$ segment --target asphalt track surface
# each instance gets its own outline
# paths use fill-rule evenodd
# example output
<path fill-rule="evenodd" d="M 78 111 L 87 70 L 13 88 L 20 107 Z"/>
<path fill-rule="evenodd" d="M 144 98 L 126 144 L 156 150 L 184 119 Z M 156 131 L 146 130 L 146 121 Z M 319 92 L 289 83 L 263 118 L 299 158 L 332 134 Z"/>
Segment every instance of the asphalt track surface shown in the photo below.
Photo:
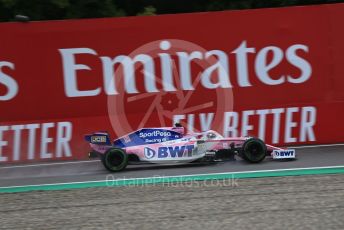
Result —
<path fill-rule="evenodd" d="M 125 171 L 117 173 L 110 173 L 104 169 L 100 161 L 96 160 L 79 162 L 74 162 L 54 164 L 42 164 L 30 166 L 6 166 L 0 167 L 0 187 L 12 186 L 29 185 L 73 182 L 106 180 L 107 178 L 118 179 L 141 178 L 200 174 L 230 172 L 237 172 L 261 170 L 287 169 L 296 168 L 320 167 L 329 166 L 344 166 L 344 145 L 335 145 L 337 146 L 309 147 L 297 148 L 297 160 L 293 161 L 275 161 L 268 159 L 258 164 L 250 164 L 238 158 L 234 161 L 223 162 L 209 165 L 199 164 L 195 165 L 191 164 L 175 166 L 141 165 L 129 165 Z"/>
<path fill-rule="evenodd" d="M 98 187 L 51 191 L 36 191 L 13 193 L 0 193 L 0 229 L 240 229 L 344 229 L 344 173 L 339 174 L 313 175 L 241 179 L 225 179 L 172 183 L 146 184 L 131 186 L 109 187 Z M 122 173 L 109 174 L 98 161 L 15 167 L 5 166 L 0 168 L 0 185 L 5 186 L 99 180 L 104 180 L 107 174 L 118 178 L 138 178 L 156 176 L 166 176 L 229 172 L 335 166 L 344 166 L 344 146 L 322 147 L 297 149 L 298 161 L 278 162 L 267 160 L 260 164 L 249 164 L 239 160 L 205 166 L 140 166 L 130 167 Z"/>

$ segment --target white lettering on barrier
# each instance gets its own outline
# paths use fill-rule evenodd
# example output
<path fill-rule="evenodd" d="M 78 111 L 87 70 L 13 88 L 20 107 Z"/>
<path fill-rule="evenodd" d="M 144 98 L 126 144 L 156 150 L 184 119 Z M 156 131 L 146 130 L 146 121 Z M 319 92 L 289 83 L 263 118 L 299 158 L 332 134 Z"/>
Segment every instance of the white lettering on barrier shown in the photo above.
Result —
<path fill-rule="evenodd" d="M 277 109 L 272 109 L 271 112 L 272 113 L 274 117 L 273 122 L 273 132 L 272 143 L 275 144 L 279 142 L 280 132 L 280 126 L 281 114 L 284 113 L 285 108 L 275 108 Z"/>
<path fill-rule="evenodd" d="M 0 84 L 4 85 L 7 89 L 7 93 L 4 95 L 0 95 L 0 101 L 5 101 L 13 99 L 17 94 L 18 92 L 18 85 L 16 81 L 10 76 L 4 73 L 3 72 L 2 68 L 5 67 L 9 68 L 13 70 L 15 69 L 15 67 L 13 63 L 5 61 L 1 61 L 0 64 Z"/>
<path fill-rule="evenodd" d="M 264 48 L 259 52 L 255 61 L 255 70 L 259 79 L 260 80 L 264 83 L 268 85 L 277 85 L 281 84 L 285 82 L 285 77 L 283 76 L 279 76 L 278 79 L 274 79 L 270 76 L 268 72 L 274 68 L 279 64 L 280 64 L 283 58 L 283 51 L 278 47 L 273 46 L 269 46 Z M 267 57 L 270 50 L 272 53 L 272 59 L 270 63 L 266 63 L 268 59 Z"/>
<path fill-rule="evenodd" d="M 243 111 L 242 118 L 243 116 L 242 121 L 242 128 L 241 135 L 243 136 L 247 136 L 249 135 L 249 131 L 253 130 L 253 126 L 249 124 L 249 116 L 253 115 L 254 113 L 254 111 L 253 110 L 249 110 L 247 111 Z"/>
<path fill-rule="evenodd" d="M 13 151 L 13 159 L 14 161 L 18 161 L 20 156 L 21 137 L 21 130 L 24 129 L 25 126 L 23 125 L 13 125 L 12 127 L 11 125 L 11 130 L 15 131 L 14 132 L 14 136 Z"/>
<path fill-rule="evenodd" d="M 237 112 L 225 112 L 224 117 L 224 125 L 223 129 L 225 134 L 227 134 L 224 136 L 239 136 L 238 129 L 237 130 L 238 125 L 239 117 Z"/>
<path fill-rule="evenodd" d="M 72 123 L 70 122 L 59 122 L 58 126 L 57 127 L 57 140 L 59 141 L 56 141 L 56 157 L 60 158 L 61 156 L 62 158 L 64 152 L 65 156 L 70 157 L 72 156 L 70 147 L 69 143 L 72 138 Z"/>
<path fill-rule="evenodd" d="M 39 127 L 41 125 L 37 124 L 27 124 L 26 127 L 29 131 L 28 145 L 28 160 L 32 160 L 34 159 L 35 149 L 36 131 Z"/>
<path fill-rule="evenodd" d="M 263 110 L 258 110 L 257 109 L 256 114 L 259 115 L 259 127 L 258 136 L 260 139 L 264 139 L 265 137 L 265 132 L 266 120 L 266 116 L 269 112 L 269 110 L 267 109 L 261 109 Z"/>
<path fill-rule="evenodd" d="M 295 113 L 299 111 L 299 108 L 295 107 L 290 107 L 292 108 L 287 108 L 286 114 L 285 127 L 285 133 L 284 137 L 285 137 L 284 141 L 285 143 L 289 143 L 296 142 L 297 138 L 293 137 L 292 134 L 292 129 L 296 127 L 297 127 L 297 122 L 293 121 L 293 113 Z"/>
<path fill-rule="evenodd" d="M 193 129 L 194 125 L 194 114 L 189 114 L 188 117 L 187 128 L 189 131 L 190 132 L 194 132 L 194 127 Z"/>
<path fill-rule="evenodd" d="M 223 123 L 223 137 L 233 137 L 250 135 L 250 131 L 255 131 L 260 139 L 266 140 L 266 133 L 272 133 L 271 143 L 275 144 L 280 142 L 280 137 L 283 137 L 284 143 L 315 141 L 316 139 L 314 132 L 314 127 L 316 123 L 316 108 L 311 106 L 304 107 L 277 108 L 273 109 L 252 110 L 242 111 L 240 115 L 238 112 L 224 112 Z M 215 113 L 208 113 L 208 120 L 203 119 L 207 115 L 203 114 L 198 114 L 200 123 L 201 131 L 205 131 L 211 129 L 217 129 L 220 127 L 211 127 L 211 123 Z M 174 122 L 179 122 L 184 119 L 189 125 L 194 123 L 197 118 L 197 114 L 191 114 L 183 115 L 179 114 L 174 116 Z M 250 122 L 250 118 L 258 115 L 258 123 L 256 127 Z M 272 125 L 272 129 L 267 131 L 267 119 Z M 293 129 L 299 129 L 298 136 L 292 136 L 297 132 L 293 132 Z M 300 119 L 295 120 L 295 115 L 299 115 Z M 195 129 L 192 125 L 191 130 Z M 282 129 L 284 133 L 279 132 Z M 238 127 L 240 123 L 242 127 Z M 283 116 L 284 120 L 281 120 Z"/>
<path fill-rule="evenodd" d="M 67 157 L 71 157 L 72 153 L 70 147 L 70 142 L 72 138 L 72 122 L 64 122 L 35 124 L 4 126 L 0 126 L 0 162 L 27 160 L 34 160 L 36 155 L 41 159 L 50 159 L 54 157 L 59 158 L 64 156 Z M 41 135 L 37 145 L 36 143 L 37 133 L 39 130 Z M 54 150 L 53 145 L 55 142 L 55 151 L 50 151 L 47 149 Z M 8 147 L 9 142 L 13 144 Z M 27 145 L 27 150 L 23 147 Z M 3 151 L 8 148 L 8 152 Z M 34 154 L 39 151 L 39 154 Z M 28 143 L 25 145 L 22 143 Z"/>
<path fill-rule="evenodd" d="M 176 91 L 176 88 L 174 87 L 173 80 L 173 72 L 171 55 L 167 53 L 161 53 L 159 54 L 158 54 L 162 61 L 161 62 L 161 68 L 163 73 L 165 73 L 163 76 L 163 80 L 164 84 L 163 86 L 165 91 Z M 170 42 L 166 41 L 164 41 L 160 43 L 160 48 L 165 51 L 169 50 L 171 46 Z"/>
<path fill-rule="evenodd" d="M 3 147 L 8 145 L 6 144 L 9 143 L 5 140 L 3 140 L 4 132 L 5 131 L 9 130 L 9 126 L 0 126 L 0 162 L 6 162 L 8 159 L 8 157 L 4 156 L 2 150 Z"/>
<path fill-rule="evenodd" d="M 64 89 L 67 97 L 75 97 L 94 96 L 99 95 L 101 91 L 100 87 L 90 90 L 78 90 L 77 70 L 92 70 L 92 67 L 75 62 L 75 55 L 91 55 L 101 60 L 103 72 L 103 89 L 106 95 L 114 95 L 118 94 L 117 88 L 122 86 L 116 85 L 115 66 L 117 63 L 123 67 L 124 85 L 125 92 L 129 94 L 140 93 L 136 86 L 136 78 L 135 63 L 142 63 L 143 69 L 144 85 L 146 92 L 159 92 L 156 85 L 157 80 L 155 63 L 152 57 L 147 54 L 138 54 L 133 57 L 124 55 L 120 55 L 113 57 L 99 56 L 95 50 L 88 48 L 71 48 L 67 49 L 59 49 L 62 58 L 63 68 Z M 162 52 L 157 54 L 160 60 L 161 65 L 162 87 L 162 91 L 195 90 L 192 84 L 192 72 L 191 70 L 192 62 L 201 62 L 208 65 L 201 73 L 200 81 L 202 86 L 207 89 L 226 88 L 233 88 L 230 75 L 230 66 L 228 54 L 221 50 L 213 50 L 202 52 L 196 50 L 189 53 L 180 51 L 174 54 L 163 52 L 171 49 L 171 42 L 164 40 L 158 45 Z M 267 46 L 258 51 L 255 58 L 254 67 L 255 73 L 258 79 L 263 83 L 267 85 L 280 85 L 288 82 L 294 84 L 299 84 L 307 81 L 311 76 L 312 72 L 312 68 L 309 62 L 297 54 L 302 51 L 306 53 L 310 52 L 308 46 L 301 44 L 293 44 L 284 52 L 281 48 L 274 46 Z M 256 48 L 247 46 L 247 41 L 242 41 L 240 45 L 233 51 L 229 54 L 234 54 L 237 68 L 237 72 L 236 81 L 239 87 L 248 87 L 252 86 L 250 79 L 248 67 L 248 55 L 256 53 Z M 271 76 L 269 72 L 278 66 L 285 59 L 290 64 L 300 70 L 300 76 L 291 76 L 287 75 L 275 76 Z M 178 58 L 178 68 L 180 76 L 180 85 L 175 85 L 172 75 L 171 56 L 173 55 Z M 208 63 L 207 59 L 214 57 L 215 62 L 212 61 Z M 272 53 L 272 59 L 268 58 L 268 53 Z"/>
<path fill-rule="evenodd" d="M 50 137 L 49 136 L 49 129 L 53 127 L 54 127 L 54 123 L 43 123 L 42 126 L 41 138 L 40 157 L 42 159 L 48 158 L 52 158 L 52 153 L 51 153 L 47 151 L 48 147 L 48 144 L 52 142 L 54 140 Z"/>
<path fill-rule="evenodd" d="M 238 83 L 240 87 L 246 87 L 251 86 L 253 85 L 249 82 L 248 67 L 247 53 L 255 53 L 255 48 L 247 48 L 247 43 L 248 42 L 244 41 L 239 45 L 240 46 L 231 53 L 234 53 L 236 56 L 236 65 L 237 73 Z"/>
<path fill-rule="evenodd" d="M 302 51 L 307 52 L 309 51 L 308 47 L 304 45 L 297 44 L 288 48 L 286 52 L 286 57 L 289 62 L 294 66 L 301 70 L 301 75 L 298 77 L 291 76 L 287 76 L 289 82 L 297 84 L 302 83 L 306 81 L 311 77 L 312 69 L 311 65 L 305 60 L 296 55 L 297 50 L 304 50 Z"/>
<path fill-rule="evenodd" d="M 220 50 L 213 50 L 205 53 L 205 58 L 207 58 L 213 56 L 217 56 L 218 60 L 216 63 L 205 69 L 201 76 L 201 80 L 204 87 L 211 89 L 222 88 L 229 88 L 233 87 L 229 80 L 229 71 L 228 58 L 225 52 L 224 52 Z M 211 78 L 213 74 L 216 70 L 217 71 L 218 81 L 217 83 L 213 83 Z"/>
<path fill-rule="evenodd" d="M 303 142 L 307 140 L 307 136 L 308 136 L 308 140 L 315 140 L 315 136 L 313 128 L 316 122 L 316 108 L 314 107 L 303 107 L 301 117 L 300 139 L 300 142 Z"/>
<path fill-rule="evenodd" d="M 76 64 L 75 61 L 75 55 L 78 54 L 86 54 L 97 55 L 97 54 L 94 50 L 87 48 L 75 48 L 71 49 L 61 49 L 59 50 L 63 58 L 62 57 L 63 65 L 63 70 L 64 82 L 65 92 L 68 97 L 77 97 L 90 96 L 94 96 L 99 94 L 101 90 L 102 89 L 98 88 L 91 90 L 84 90 L 82 91 L 78 89 L 77 76 L 76 71 L 79 70 L 92 70 L 89 66 L 82 64 Z"/>
<path fill-rule="evenodd" d="M 210 129 L 211 129 L 211 124 L 214 117 L 214 113 L 200 113 L 200 119 L 201 129 L 202 131 L 206 131 Z"/>
<path fill-rule="evenodd" d="M 103 84 L 104 92 L 108 95 L 114 95 L 118 94 L 115 78 L 114 64 L 119 64 L 123 66 L 124 84 L 125 91 L 130 94 L 139 93 L 136 87 L 135 63 L 141 63 L 143 66 L 144 84 L 147 92 L 159 92 L 156 86 L 157 81 L 155 64 L 152 57 L 146 54 L 139 54 L 134 57 L 123 55 L 118 55 L 113 58 L 105 56 L 98 56 L 97 52 L 90 48 L 85 47 L 81 48 L 72 48 L 58 49 L 62 58 L 62 63 L 64 86 L 64 91 L 67 97 L 77 97 L 96 96 L 101 93 L 102 88 L 98 86 L 87 90 L 79 90 L 77 70 L 87 70 L 92 71 L 92 66 L 75 62 L 76 55 L 91 55 L 101 60 L 103 71 Z M 195 90 L 192 84 L 192 76 L 191 65 L 193 61 L 202 61 L 206 63 L 209 58 L 214 56 L 217 61 L 204 69 L 201 75 L 201 83 L 204 87 L 209 89 L 224 88 L 233 88 L 230 75 L 230 66 L 228 54 L 221 50 L 211 50 L 204 53 L 196 50 L 190 53 L 184 52 L 176 52 L 175 54 L 178 58 L 180 77 L 180 86 L 175 86 L 173 81 L 171 61 L 171 53 L 158 53 L 160 60 L 163 91 L 177 91 L 178 87 L 182 90 Z M 301 51 L 308 53 L 310 48 L 303 44 L 292 44 L 285 52 L 277 46 L 267 46 L 258 51 L 255 59 L 254 68 L 256 75 L 261 82 L 268 85 L 279 85 L 287 82 L 295 84 L 299 84 L 307 81 L 312 76 L 312 66 L 307 60 L 297 54 Z M 235 55 L 236 66 L 237 72 L 236 81 L 239 87 L 251 87 L 248 65 L 248 55 L 256 53 L 255 47 L 248 47 L 245 39 L 239 46 L 230 53 Z M 0 61 L 0 83 L 6 87 L 7 91 L 5 95 L 0 95 L 0 101 L 5 101 L 13 99 L 18 93 L 19 89 L 17 81 L 9 75 L 3 72 L 3 66 L 13 70 L 15 69 L 14 63 L 4 61 Z M 284 56 L 288 63 L 300 70 L 300 76 L 283 75 L 276 78 L 269 75 L 269 71 L 278 66 L 283 61 Z M 166 40 L 160 42 L 159 48 L 163 51 L 168 51 L 171 47 L 171 43 Z M 269 52 L 273 53 L 272 58 L 268 63 L 268 55 Z M 217 82 L 213 81 L 214 72 L 217 77 Z"/>

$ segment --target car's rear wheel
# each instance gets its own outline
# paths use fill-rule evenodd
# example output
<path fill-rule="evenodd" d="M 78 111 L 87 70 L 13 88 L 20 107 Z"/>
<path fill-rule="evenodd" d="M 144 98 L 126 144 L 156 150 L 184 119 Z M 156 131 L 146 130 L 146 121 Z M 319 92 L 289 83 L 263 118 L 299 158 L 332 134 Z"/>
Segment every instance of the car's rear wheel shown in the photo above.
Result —
<path fill-rule="evenodd" d="M 128 164 L 128 156 L 125 152 L 125 151 L 119 148 L 111 148 L 105 153 L 102 159 L 103 164 L 107 170 L 108 170 L 112 172 L 117 172 L 122 170 L 125 169 Z"/>
<path fill-rule="evenodd" d="M 267 148 L 264 142 L 261 140 L 257 138 L 248 138 L 244 143 L 240 154 L 242 158 L 249 162 L 254 163 L 258 163 L 264 160 L 266 156 L 267 152 Z"/>

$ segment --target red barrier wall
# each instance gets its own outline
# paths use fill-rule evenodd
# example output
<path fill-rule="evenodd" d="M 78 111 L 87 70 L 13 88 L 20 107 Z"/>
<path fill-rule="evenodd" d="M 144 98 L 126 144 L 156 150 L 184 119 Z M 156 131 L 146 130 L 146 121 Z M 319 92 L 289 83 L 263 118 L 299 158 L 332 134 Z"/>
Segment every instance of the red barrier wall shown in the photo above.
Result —
<path fill-rule="evenodd" d="M 0 24 L 0 163 L 66 159 L 82 159 L 87 156 L 88 146 L 83 140 L 83 134 L 98 130 L 109 130 L 114 137 L 144 126 L 169 126 L 179 118 L 190 130 L 215 129 L 226 136 L 237 135 L 254 135 L 263 138 L 266 142 L 281 145 L 343 142 L 344 116 L 343 66 L 344 34 L 341 23 L 344 19 L 344 3 L 317 6 L 172 15 L 149 17 L 141 17 Z"/>

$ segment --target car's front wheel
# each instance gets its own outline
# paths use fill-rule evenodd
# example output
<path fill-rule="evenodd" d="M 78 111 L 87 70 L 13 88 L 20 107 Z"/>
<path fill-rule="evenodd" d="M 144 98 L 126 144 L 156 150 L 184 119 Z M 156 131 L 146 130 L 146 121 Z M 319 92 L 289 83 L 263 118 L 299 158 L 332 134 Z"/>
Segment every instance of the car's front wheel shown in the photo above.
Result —
<path fill-rule="evenodd" d="M 244 143 L 240 152 L 241 157 L 247 161 L 253 163 L 258 163 L 264 160 L 266 156 L 267 152 L 267 148 L 264 142 L 261 140 L 257 138 L 248 138 Z"/>

